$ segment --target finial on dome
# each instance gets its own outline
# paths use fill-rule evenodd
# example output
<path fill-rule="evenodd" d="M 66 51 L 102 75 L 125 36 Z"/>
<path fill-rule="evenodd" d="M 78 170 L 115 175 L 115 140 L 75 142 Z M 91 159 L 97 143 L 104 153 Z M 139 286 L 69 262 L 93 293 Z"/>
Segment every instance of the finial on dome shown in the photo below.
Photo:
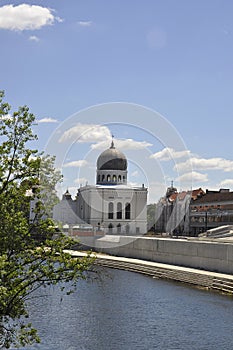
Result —
<path fill-rule="evenodd" d="M 111 147 L 109 148 L 114 149 L 115 148 L 113 138 L 114 140 L 114 135 L 112 133 L 112 138 Z"/>

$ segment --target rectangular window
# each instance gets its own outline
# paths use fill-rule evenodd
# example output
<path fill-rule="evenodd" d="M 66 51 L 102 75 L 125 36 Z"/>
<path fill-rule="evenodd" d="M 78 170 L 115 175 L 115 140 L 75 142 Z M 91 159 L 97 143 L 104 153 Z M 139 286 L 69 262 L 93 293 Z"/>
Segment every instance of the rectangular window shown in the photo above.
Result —
<path fill-rule="evenodd" d="M 125 218 L 126 220 L 130 220 L 130 218 L 131 214 L 130 216 L 131 208 L 130 203 L 127 203 L 125 207 Z"/>

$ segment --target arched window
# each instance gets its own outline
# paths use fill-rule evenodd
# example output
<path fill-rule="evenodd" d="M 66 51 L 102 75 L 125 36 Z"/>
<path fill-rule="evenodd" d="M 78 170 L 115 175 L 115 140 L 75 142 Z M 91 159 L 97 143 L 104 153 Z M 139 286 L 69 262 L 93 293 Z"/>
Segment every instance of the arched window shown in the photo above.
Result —
<path fill-rule="evenodd" d="M 118 178 L 118 182 L 121 182 L 121 175 L 119 175 Z"/>
<path fill-rule="evenodd" d="M 122 203 L 118 202 L 117 205 L 117 219 L 122 219 Z"/>
<path fill-rule="evenodd" d="M 110 182 L 111 180 L 111 176 L 109 175 L 107 175 L 107 182 Z"/>
<path fill-rule="evenodd" d="M 120 234 L 121 232 L 121 226 L 120 222 L 117 226 L 117 233 Z"/>
<path fill-rule="evenodd" d="M 110 202 L 108 205 L 108 219 L 113 219 L 113 202 Z"/>
<path fill-rule="evenodd" d="M 108 226 L 108 233 L 111 234 L 113 233 L 113 226 L 114 225 L 110 224 Z"/>
<path fill-rule="evenodd" d="M 128 234 L 130 230 L 130 228 L 128 224 L 126 226 L 126 234 Z"/>
<path fill-rule="evenodd" d="M 123 182 L 125 182 L 125 176 L 123 176 Z"/>
<path fill-rule="evenodd" d="M 102 175 L 102 183 L 104 181 L 105 177 L 105 175 Z"/>
<path fill-rule="evenodd" d="M 125 219 L 128 220 L 130 219 L 131 215 L 131 207 L 130 203 L 126 203 L 125 208 Z"/>
<path fill-rule="evenodd" d="M 100 175 L 98 175 L 98 177 L 97 181 L 100 182 Z"/>
<path fill-rule="evenodd" d="M 113 182 L 116 182 L 116 178 L 117 179 L 115 174 L 114 176 L 113 174 Z"/>

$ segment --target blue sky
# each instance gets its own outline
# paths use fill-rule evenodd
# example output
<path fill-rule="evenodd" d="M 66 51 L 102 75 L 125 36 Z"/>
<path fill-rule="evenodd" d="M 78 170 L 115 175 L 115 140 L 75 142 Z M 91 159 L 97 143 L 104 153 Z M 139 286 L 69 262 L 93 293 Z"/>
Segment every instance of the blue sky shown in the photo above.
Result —
<path fill-rule="evenodd" d="M 15 1 L 0 1 L 1 83 L 0 88 L 5 90 L 7 100 L 15 109 L 18 105 L 27 104 L 39 121 L 36 131 L 39 137 L 38 148 L 42 149 L 54 142 L 54 152 L 63 147 L 67 151 L 61 167 L 65 177 L 61 192 L 68 186 L 74 194 L 80 183 L 95 183 L 95 159 L 107 144 L 99 144 L 104 141 L 110 142 L 112 132 L 115 136 L 116 144 L 129 158 L 129 178 L 133 185 L 144 183 L 150 188 L 149 202 L 157 201 L 173 178 L 178 189 L 203 188 L 216 189 L 222 187 L 233 188 L 232 132 L 233 128 L 233 2 L 229 0 L 120 0 L 116 1 L 98 0 L 53 0 Z M 95 105 L 107 104 L 111 102 L 124 102 L 118 116 L 114 110 L 114 104 L 104 105 L 102 115 L 94 107 L 89 109 L 89 113 L 79 112 Z M 70 151 L 57 136 L 68 130 L 77 138 L 65 139 Z M 85 126 L 88 130 L 91 124 L 92 138 L 76 140 Z M 171 131 L 171 139 L 159 134 L 162 121 L 167 127 L 167 136 Z M 165 118 L 147 113 L 146 108 L 156 111 Z M 138 115 L 128 103 L 146 107 L 138 107 Z M 172 133 L 170 122 L 174 127 Z M 75 161 L 72 166 L 66 165 Z M 77 124 L 79 128 L 73 129 Z"/>

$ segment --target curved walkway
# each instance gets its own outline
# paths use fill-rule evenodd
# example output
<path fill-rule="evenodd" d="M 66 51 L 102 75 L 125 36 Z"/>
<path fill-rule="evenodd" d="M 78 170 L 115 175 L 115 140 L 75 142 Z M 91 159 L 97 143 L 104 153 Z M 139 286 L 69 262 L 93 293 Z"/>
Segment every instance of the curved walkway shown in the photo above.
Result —
<path fill-rule="evenodd" d="M 176 281 L 189 284 L 194 286 L 229 294 L 233 296 L 233 276 L 225 274 L 185 267 L 166 264 L 158 263 L 150 261 L 121 257 L 112 256 L 98 253 L 93 253 L 90 255 L 96 257 L 95 264 L 107 267 L 126 270 L 141 273 L 155 278 L 159 278 Z M 87 253 L 73 250 L 66 250 L 74 257 L 81 257 L 87 255 Z"/>

